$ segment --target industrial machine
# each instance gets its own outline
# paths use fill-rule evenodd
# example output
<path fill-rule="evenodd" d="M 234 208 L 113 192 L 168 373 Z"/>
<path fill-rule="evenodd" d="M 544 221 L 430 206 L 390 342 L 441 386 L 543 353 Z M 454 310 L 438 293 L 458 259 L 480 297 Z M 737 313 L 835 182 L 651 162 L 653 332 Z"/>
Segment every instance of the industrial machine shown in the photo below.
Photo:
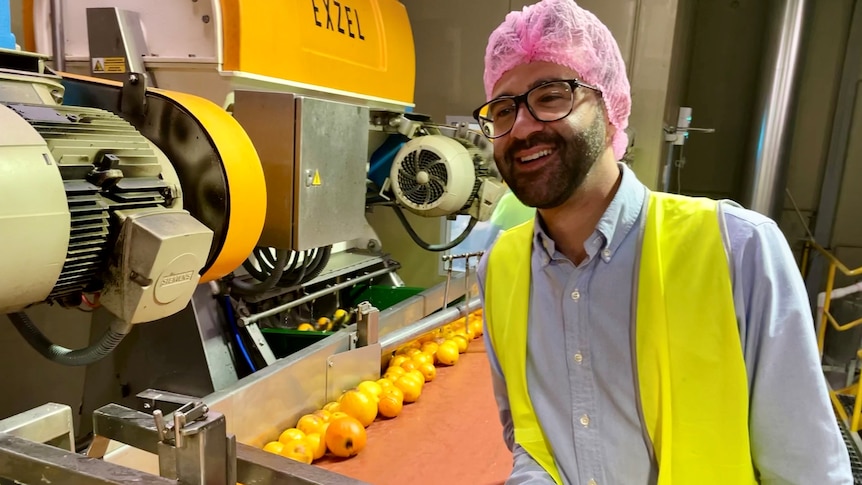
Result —
<path fill-rule="evenodd" d="M 351 5 L 335 2 L 192 1 L 153 5 L 121 0 L 35 1 L 25 12 L 33 53 L 0 48 L 0 232 L 4 249 L 0 258 L 0 308 L 35 350 L 59 364 L 87 365 L 78 430 L 71 429 L 70 408 L 49 404 L 0 423 L 0 477 L 28 483 L 47 469 L 59 480 L 75 477 L 76 483 L 118 483 L 123 472 L 158 483 L 156 474 L 185 483 L 271 483 L 321 472 L 256 450 L 276 429 L 362 379 L 379 375 L 381 356 L 413 338 L 476 309 L 474 281 L 466 274 L 377 309 L 368 294 L 376 288 L 406 289 L 397 274 L 399 267 L 364 216 L 368 210 L 393 210 L 417 251 L 443 253 L 463 241 L 477 221 L 488 219 L 503 191 L 486 138 L 464 126 L 445 126 L 412 111 L 414 60 L 412 37 L 404 6 L 395 0 L 362 0 Z M 56 315 L 79 310 L 92 312 L 93 345 L 75 351 L 53 344 L 25 313 L 33 305 L 53 305 Z M 449 241 L 424 241 L 411 225 L 405 212 L 427 218 L 470 216 L 465 232 Z M 315 340 L 294 346 L 301 325 L 311 323 Z M 70 456 L 55 447 L 83 451 Z"/>

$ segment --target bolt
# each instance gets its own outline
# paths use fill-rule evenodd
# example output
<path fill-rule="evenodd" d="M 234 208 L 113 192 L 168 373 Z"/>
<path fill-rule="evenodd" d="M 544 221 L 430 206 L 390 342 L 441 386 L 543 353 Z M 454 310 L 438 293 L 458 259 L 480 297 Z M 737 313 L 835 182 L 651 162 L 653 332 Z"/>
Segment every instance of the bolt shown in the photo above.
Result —
<path fill-rule="evenodd" d="M 139 78 L 137 74 L 131 74 L 129 78 L 130 83 L 133 85 L 134 85 L 138 84 L 139 80 Z"/>
<path fill-rule="evenodd" d="M 209 15 L 205 15 L 202 17 L 202 21 L 205 23 L 209 23 L 210 21 L 210 17 Z"/>
<path fill-rule="evenodd" d="M 150 409 L 151 407 L 150 403 L 144 403 L 143 405 L 144 409 Z"/>

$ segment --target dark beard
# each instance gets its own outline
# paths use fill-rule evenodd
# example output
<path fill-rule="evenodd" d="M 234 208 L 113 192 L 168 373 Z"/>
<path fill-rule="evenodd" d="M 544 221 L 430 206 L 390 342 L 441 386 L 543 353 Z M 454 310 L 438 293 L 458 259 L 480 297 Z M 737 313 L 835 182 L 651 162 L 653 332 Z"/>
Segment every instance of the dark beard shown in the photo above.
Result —
<path fill-rule="evenodd" d="M 501 175 L 518 199 L 527 206 L 543 209 L 557 207 L 565 203 L 582 184 L 606 147 L 606 128 L 603 116 L 597 116 L 589 128 L 567 140 L 555 132 L 544 131 L 531 134 L 526 140 L 515 140 L 505 153 L 502 161 L 496 160 Z M 520 150 L 527 149 L 539 144 L 545 144 L 553 146 L 555 150 L 554 156 L 558 158 L 538 173 L 518 174 L 517 166 L 520 162 L 516 161 L 513 154 Z"/>

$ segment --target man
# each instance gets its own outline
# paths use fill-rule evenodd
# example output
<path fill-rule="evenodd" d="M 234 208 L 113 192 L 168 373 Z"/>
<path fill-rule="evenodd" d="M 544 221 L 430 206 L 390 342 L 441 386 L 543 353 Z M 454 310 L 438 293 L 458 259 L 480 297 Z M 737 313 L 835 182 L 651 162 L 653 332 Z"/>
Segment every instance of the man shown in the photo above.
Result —
<path fill-rule="evenodd" d="M 488 39 L 484 80 L 487 102 L 474 113 L 487 137 L 493 139 L 496 162 L 503 178 L 522 202 L 538 210 L 535 219 L 502 234 L 480 264 L 488 352 L 505 439 L 515 458 L 509 483 L 624 484 L 853 484 L 848 455 L 839 432 L 821 371 L 806 293 L 785 238 L 772 220 L 733 204 L 650 192 L 620 160 L 625 148 L 631 94 L 619 48 L 606 27 L 571 0 L 546 0 L 510 14 Z"/>

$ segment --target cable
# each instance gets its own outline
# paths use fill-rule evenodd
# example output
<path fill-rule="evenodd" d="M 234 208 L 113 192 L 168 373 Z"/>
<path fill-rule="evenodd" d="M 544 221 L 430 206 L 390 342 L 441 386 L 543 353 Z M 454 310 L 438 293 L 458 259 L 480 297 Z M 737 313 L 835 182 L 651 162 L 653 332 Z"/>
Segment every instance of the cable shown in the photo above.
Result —
<path fill-rule="evenodd" d="M 36 351 L 49 360 L 66 366 L 85 366 L 99 361 L 113 351 L 130 331 L 133 325 L 131 323 L 114 320 L 98 342 L 85 348 L 72 350 L 53 343 L 35 326 L 30 318 L 23 312 L 6 314 L 9 319 L 21 335 Z"/>
<path fill-rule="evenodd" d="M 223 295 L 223 303 L 229 325 L 236 341 L 239 349 L 250 369 L 252 373 L 256 372 L 256 368 L 242 340 L 235 317 L 231 301 L 229 295 Z"/>
<path fill-rule="evenodd" d="M 251 295 L 258 295 L 272 289 L 278 283 L 282 276 L 290 254 L 288 250 L 283 250 L 279 249 L 277 251 L 277 257 L 273 271 L 267 278 L 259 283 L 247 283 L 236 278 L 230 280 L 230 287 L 238 294 L 246 296 Z"/>
<path fill-rule="evenodd" d="M 392 207 L 402 224 L 405 228 L 413 241 L 422 248 L 429 251 L 438 252 L 446 251 L 455 247 L 465 240 L 472 230 L 478 221 L 475 217 L 471 217 L 467 227 L 456 239 L 446 244 L 431 245 L 420 238 L 407 220 L 400 207 L 393 205 Z"/>
<path fill-rule="evenodd" d="M 320 250 L 316 256 L 308 273 L 303 279 L 303 283 L 311 281 L 320 275 L 327 265 L 330 259 L 332 247 L 333 246 L 329 245 Z"/>

